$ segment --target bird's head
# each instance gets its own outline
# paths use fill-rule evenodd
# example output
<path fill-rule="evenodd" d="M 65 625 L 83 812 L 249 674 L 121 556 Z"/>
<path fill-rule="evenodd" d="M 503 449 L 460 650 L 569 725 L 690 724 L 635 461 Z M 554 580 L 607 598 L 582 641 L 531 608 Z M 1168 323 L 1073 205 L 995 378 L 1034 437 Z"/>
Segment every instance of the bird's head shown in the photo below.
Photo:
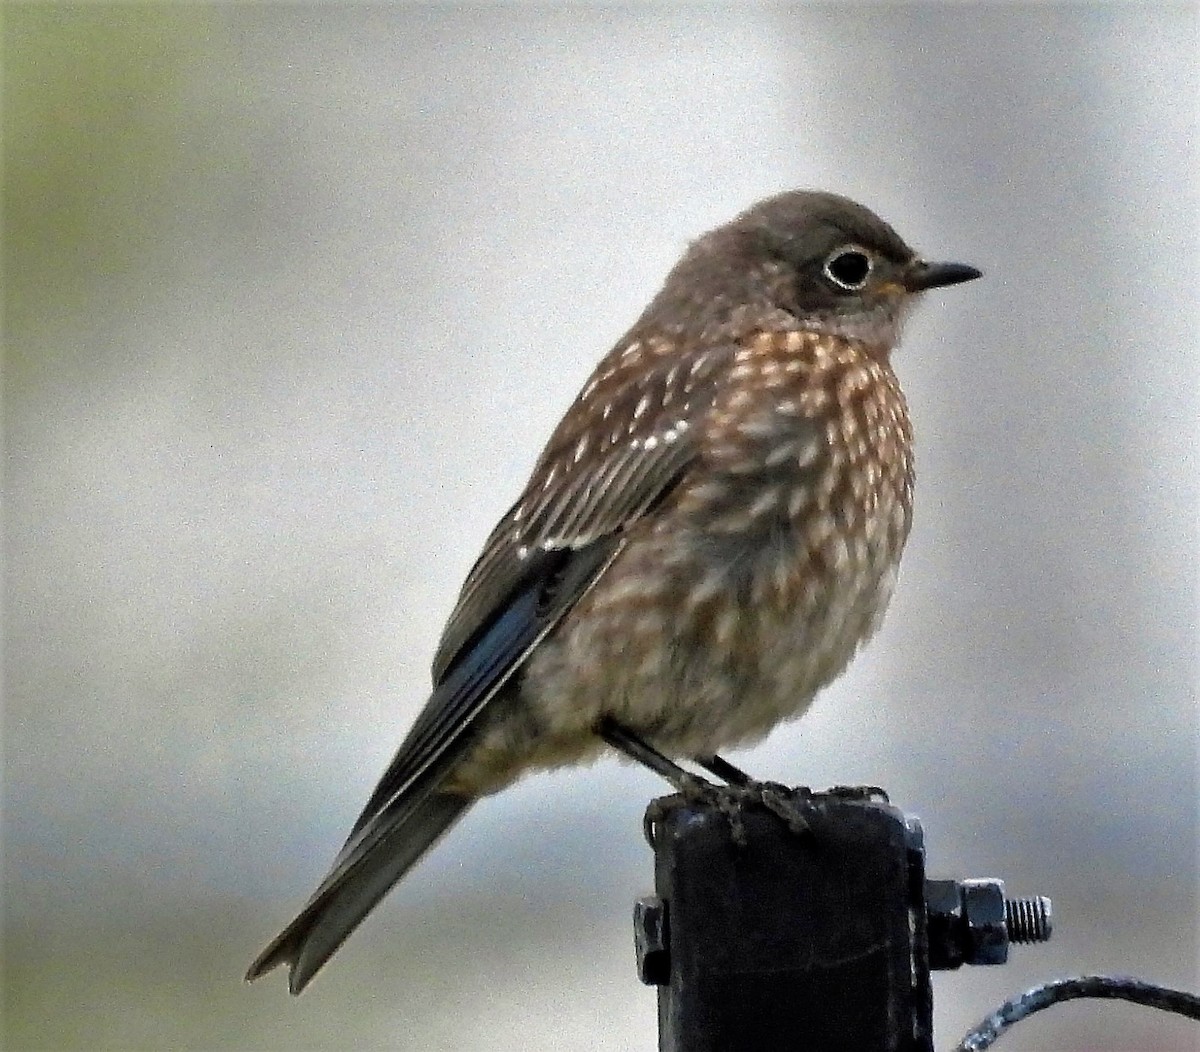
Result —
<path fill-rule="evenodd" d="M 752 305 L 758 311 L 780 311 L 798 321 L 802 327 L 857 339 L 886 351 L 898 344 L 903 321 L 914 300 L 926 290 L 965 282 L 981 276 L 976 268 L 959 263 L 931 263 L 920 258 L 888 224 L 862 205 L 836 194 L 811 191 L 790 191 L 762 200 L 727 224 L 696 240 L 669 279 L 663 293 L 669 296 L 673 287 L 689 289 L 696 311 L 719 310 L 733 304 Z M 719 320 L 711 316 L 703 320 L 710 324 Z"/>
<path fill-rule="evenodd" d="M 968 281 L 981 276 L 976 268 L 960 263 L 932 263 L 919 258 L 891 226 L 859 203 L 831 193 L 791 190 L 760 202 L 733 220 L 729 229 L 747 242 L 747 251 L 759 254 L 773 276 L 776 305 L 799 318 L 806 327 L 833 332 L 890 349 L 899 341 L 901 324 L 915 298 L 925 291 Z"/>

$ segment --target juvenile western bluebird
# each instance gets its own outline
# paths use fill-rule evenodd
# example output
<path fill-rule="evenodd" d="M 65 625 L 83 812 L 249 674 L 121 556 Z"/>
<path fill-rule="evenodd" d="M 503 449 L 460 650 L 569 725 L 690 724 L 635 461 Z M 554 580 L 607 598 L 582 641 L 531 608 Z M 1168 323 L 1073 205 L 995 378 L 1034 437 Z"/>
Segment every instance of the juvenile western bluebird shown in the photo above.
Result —
<path fill-rule="evenodd" d="M 887 224 L 861 205 L 832 194 L 794 190 L 766 199 L 692 244 L 641 317 L 600 363 L 550 438 L 524 490 L 493 531 L 461 590 L 433 663 L 433 693 L 363 810 L 327 877 L 295 919 L 250 967 L 249 979 L 287 962 L 293 994 L 302 989 L 392 886 L 476 800 L 505 787 L 526 771 L 594 759 L 610 742 L 640 760 L 692 759 L 731 782 L 743 779 L 716 751 L 758 740 L 780 721 L 799 716 L 878 627 L 890 597 L 911 521 L 914 470 L 907 405 L 889 360 L 910 307 L 922 291 L 972 280 L 981 272 L 962 264 L 924 262 Z"/>

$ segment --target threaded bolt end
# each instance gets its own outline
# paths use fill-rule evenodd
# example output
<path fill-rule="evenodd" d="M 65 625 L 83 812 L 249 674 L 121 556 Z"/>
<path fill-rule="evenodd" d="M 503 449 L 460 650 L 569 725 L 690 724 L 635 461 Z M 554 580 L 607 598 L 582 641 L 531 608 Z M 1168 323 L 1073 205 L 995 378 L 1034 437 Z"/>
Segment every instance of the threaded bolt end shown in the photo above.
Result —
<path fill-rule="evenodd" d="M 1044 896 L 1005 900 L 1005 918 L 1009 941 L 1013 943 L 1041 943 L 1049 940 L 1052 933 L 1052 923 L 1051 900 Z"/>

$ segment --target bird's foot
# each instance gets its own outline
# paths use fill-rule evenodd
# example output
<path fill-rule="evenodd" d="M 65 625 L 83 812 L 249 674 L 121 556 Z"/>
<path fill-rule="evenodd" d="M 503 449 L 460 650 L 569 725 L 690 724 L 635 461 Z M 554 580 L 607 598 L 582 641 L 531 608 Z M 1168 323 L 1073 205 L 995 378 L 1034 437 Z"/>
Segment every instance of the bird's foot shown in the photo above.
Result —
<path fill-rule="evenodd" d="M 747 800 L 743 787 L 716 785 L 688 772 L 684 772 L 677 780 L 677 794 L 652 800 L 644 813 L 643 830 L 645 838 L 653 849 L 656 845 L 658 827 L 667 814 L 681 807 L 692 806 L 711 808 L 721 814 L 728 822 L 733 840 L 741 846 L 748 842 L 741 811 Z"/>
<path fill-rule="evenodd" d="M 657 826 L 668 811 L 687 804 L 697 804 L 713 808 L 727 819 L 733 841 L 743 847 L 748 841 L 743 815 L 746 806 L 759 806 L 784 821 L 791 832 L 798 834 L 811 830 L 810 819 L 814 813 L 813 791 L 806 787 L 790 788 L 779 783 L 758 781 L 715 753 L 692 757 L 696 763 L 727 784 L 716 785 L 685 769 L 623 726 L 608 718 L 597 726 L 597 733 L 615 748 L 659 774 L 677 790 L 676 795 L 651 802 L 644 815 L 644 833 L 651 846 L 655 846 Z M 855 787 L 839 786 L 827 791 L 827 795 L 853 799 L 887 798 L 881 789 L 869 786 Z"/>
<path fill-rule="evenodd" d="M 880 787 L 867 785 L 855 786 L 838 785 L 825 790 L 823 795 L 832 796 L 845 800 L 851 800 L 868 801 L 877 800 L 883 803 L 889 803 L 890 799 L 886 791 Z"/>
<path fill-rule="evenodd" d="M 784 820 L 792 832 L 799 833 L 808 830 L 808 821 L 797 807 L 796 800 L 813 795 L 807 787 L 790 788 L 779 783 L 758 781 L 717 754 L 696 757 L 696 761 L 703 767 L 724 780 L 730 787 L 739 791 L 743 803 L 757 804 Z"/>
<path fill-rule="evenodd" d="M 774 782 L 762 782 L 751 779 L 736 785 L 716 785 L 689 773 L 680 781 L 678 794 L 651 802 L 644 815 L 644 833 L 651 847 L 655 846 L 658 825 L 667 813 L 681 806 L 694 805 L 709 807 L 721 814 L 729 824 L 731 838 L 740 848 L 749 844 L 743 813 L 748 806 L 761 807 L 782 820 L 793 834 L 802 834 L 810 830 L 808 798 L 813 794 L 805 787 L 793 789 Z"/>
<path fill-rule="evenodd" d="M 812 791 L 806 787 L 790 788 L 777 782 L 750 780 L 742 789 L 749 801 L 758 804 L 783 821 L 792 833 L 801 834 L 809 831 L 811 827 L 808 816 L 811 812 L 811 802 Z"/>
<path fill-rule="evenodd" d="M 748 841 L 742 811 L 749 798 L 746 787 L 739 785 L 716 785 L 691 774 L 681 787 L 681 794 L 687 802 L 710 806 L 723 815 L 729 825 L 732 839 L 740 846 L 745 846 Z"/>

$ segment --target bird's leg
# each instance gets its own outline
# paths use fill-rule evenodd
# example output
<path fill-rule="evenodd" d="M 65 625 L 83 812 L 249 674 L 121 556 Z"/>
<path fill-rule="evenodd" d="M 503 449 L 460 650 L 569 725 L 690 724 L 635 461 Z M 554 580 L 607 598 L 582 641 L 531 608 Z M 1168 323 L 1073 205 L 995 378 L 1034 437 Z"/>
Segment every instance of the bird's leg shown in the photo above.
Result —
<path fill-rule="evenodd" d="M 713 755 L 698 756 L 694 758 L 696 763 L 731 786 L 747 787 L 754 780 L 742 770 L 718 755 Z"/>
<path fill-rule="evenodd" d="M 702 792 L 701 786 L 711 786 L 706 782 L 679 765 L 654 748 L 637 735 L 611 719 L 604 719 L 599 728 L 599 734 L 607 743 L 660 776 L 686 797 L 694 798 Z"/>
<path fill-rule="evenodd" d="M 716 786 L 691 773 L 658 751 L 636 734 L 611 719 L 605 719 L 597 732 L 612 746 L 661 776 L 688 802 L 702 802 L 714 807 L 729 819 L 733 839 L 741 846 L 747 842 L 740 810 L 748 803 L 758 804 L 785 822 L 793 834 L 809 831 L 808 815 L 812 810 L 804 804 L 813 791 L 804 787 L 793 789 L 778 783 L 758 781 L 728 761 L 715 754 L 693 757 L 697 764 L 728 784 Z M 654 841 L 654 825 L 661 816 L 661 808 L 652 804 L 646 815 L 646 837 L 653 847 Z"/>
<path fill-rule="evenodd" d="M 793 832 L 802 832 L 808 829 L 808 823 L 796 798 L 811 796 L 811 791 L 805 787 L 790 788 L 774 782 L 760 782 L 717 754 L 695 757 L 695 762 L 710 772 L 743 792 L 746 800 L 758 803 L 785 821 Z"/>
<path fill-rule="evenodd" d="M 675 763 L 635 734 L 612 719 L 605 719 L 598 728 L 599 735 L 612 746 L 659 775 L 675 788 L 684 801 L 707 803 L 725 815 L 730 824 L 731 834 L 735 842 L 742 846 L 746 843 L 746 835 L 740 812 L 743 801 L 741 787 L 732 784 L 722 787 L 715 786 Z M 652 847 L 655 842 L 655 826 L 662 816 L 663 808 L 656 800 L 647 810 L 644 820 L 644 833 Z M 746 777 L 732 765 L 727 765 L 730 772 Z M 722 777 L 719 771 L 712 771 Z"/>

